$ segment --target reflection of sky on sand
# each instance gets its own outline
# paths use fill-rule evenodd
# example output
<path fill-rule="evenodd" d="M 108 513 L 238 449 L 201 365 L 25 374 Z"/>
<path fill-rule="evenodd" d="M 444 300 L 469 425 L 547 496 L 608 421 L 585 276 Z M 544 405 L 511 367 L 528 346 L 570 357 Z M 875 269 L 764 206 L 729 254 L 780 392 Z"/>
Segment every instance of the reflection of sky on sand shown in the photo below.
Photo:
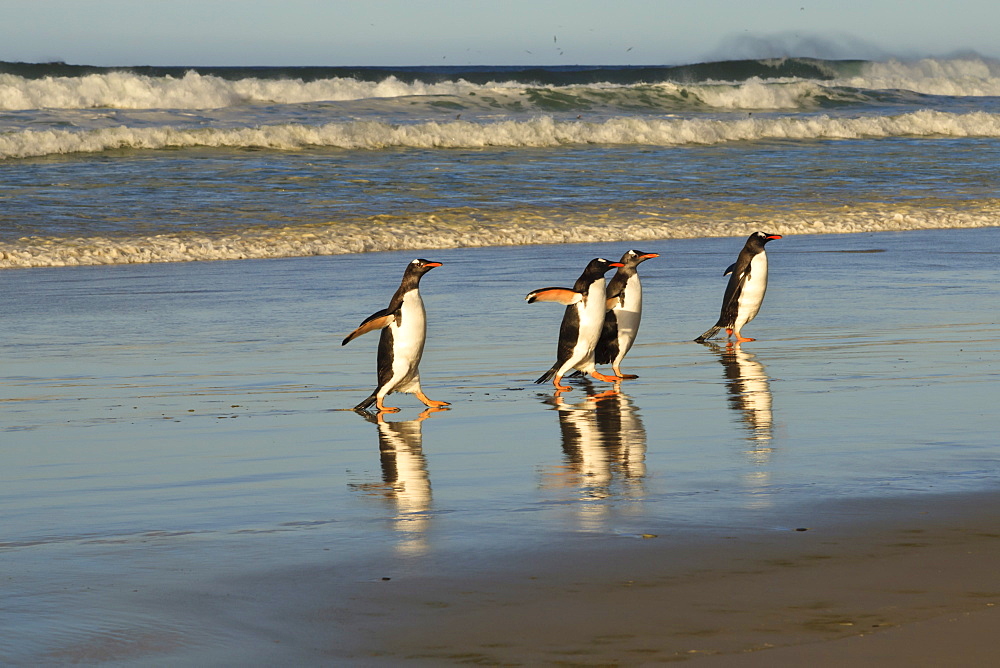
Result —
<path fill-rule="evenodd" d="M 393 511 L 392 526 L 399 536 L 398 550 L 403 554 L 414 555 L 424 554 L 427 550 L 426 531 L 429 525 L 432 494 L 426 459 L 422 450 L 422 422 L 438 409 L 426 409 L 417 419 L 405 421 L 386 421 L 383 414 L 361 413 L 367 419 L 378 427 L 378 441 L 383 482 L 353 485 L 354 488 L 390 501 Z"/>
<path fill-rule="evenodd" d="M 738 413 L 747 433 L 746 439 L 750 446 L 745 452 L 748 462 L 755 466 L 742 477 L 753 494 L 747 507 L 760 508 L 770 506 L 771 502 L 767 495 L 772 476 L 766 468 L 774 451 L 771 444 L 773 432 L 772 397 L 769 378 L 763 364 L 757 361 L 755 354 L 746 351 L 737 343 L 723 347 L 707 341 L 706 345 L 718 355 L 724 370 L 729 403 L 732 409 Z"/>
<path fill-rule="evenodd" d="M 579 503 L 576 507 L 581 521 L 587 526 L 603 520 L 611 509 L 605 501 L 636 501 L 644 498 L 643 480 L 646 474 L 646 432 L 637 411 L 629 396 L 616 390 L 596 391 L 589 382 L 585 382 L 586 398 L 572 403 L 559 394 L 545 401 L 553 405 L 558 416 L 565 464 L 546 471 L 545 487 L 577 490 Z"/>

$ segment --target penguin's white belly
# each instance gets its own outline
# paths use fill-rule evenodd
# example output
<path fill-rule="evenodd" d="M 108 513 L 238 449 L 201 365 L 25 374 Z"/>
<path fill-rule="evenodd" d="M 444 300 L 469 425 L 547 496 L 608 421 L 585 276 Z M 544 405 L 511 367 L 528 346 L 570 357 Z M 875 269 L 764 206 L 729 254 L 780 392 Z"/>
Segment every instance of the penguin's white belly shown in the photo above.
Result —
<path fill-rule="evenodd" d="M 767 288 L 768 272 L 768 265 L 766 255 L 763 251 L 754 256 L 750 263 L 749 276 L 744 285 L 738 301 L 738 311 L 735 326 L 736 330 L 752 320 L 757 314 L 761 306 Z"/>
<path fill-rule="evenodd" d="M 625 297 L 623 304 L 617 304 L 614 308 L 617 323 L 619 348 L 619 357 L 623 357 L 635 340 L 641 319 L 642 301 L 641 285 L 637 276 L 632 276 L 626 284 L 624 293 Z"/>
<path fill-rule="evenodd" d="M 418 366 L 422 356 L 426 334 L 426 317 L 421 298 L 417 292 L 413 291 L 404 297 L 401 309 L 400 325 L 392 323 L 388 326 L 392 329 L 393 339 L 392 383 L 396 392 L 413 392 L 419 390 Z"/>
<path fill-rule="evenodd" d="M 569 363 L 570 368 L 575 367 L 588 372 L 594 368 L 594 351 L 601 334 L 606 310 L 605 301 L 605 282 L 601 280 L 594 282 L 588 292 L 586 299 L 581 303 L 576 305 L 579 319 L 579 333 Z"/>

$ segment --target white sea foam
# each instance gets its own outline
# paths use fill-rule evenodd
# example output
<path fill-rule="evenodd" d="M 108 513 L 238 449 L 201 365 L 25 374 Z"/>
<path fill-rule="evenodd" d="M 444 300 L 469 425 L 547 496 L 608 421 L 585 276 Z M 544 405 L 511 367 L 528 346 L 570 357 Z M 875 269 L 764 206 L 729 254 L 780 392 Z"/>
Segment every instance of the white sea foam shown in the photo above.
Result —
<path fill-rule="evenodd" d="M 932 95 L 959 96 L 1000 96 L 1000 63 L 976 58 L 945 60 L 927 59 L 916 61 L 894 61 L 869 63 L 864 68 L 863 75 L 837 80 L 832 84 L 876 90 L 903 90 Z"/>
<path fill-rule="evenodd" d="M 119 149 L 158 149 L 184 147 L 258 148 L 288 150 L 322 147 L 361 150 L 374 150 L 397 147 L 428 148 L 543 147 L 578 144 L 604 144 L 668 146 L 689 144 L 710 145 L 730 142 L 780 139 L 815 140 L 899 137 L 1000 137 L 1000 114 L 977 112 L 961 114 L 924 110 L 893 116 L 836 117 L 825 115 L 782 117 L 749 117 L 736 120 L 620 117 L 597 123 L 577 121 L 559 121 L 547 116 L 524 121 L 505 121 L 485 124 L 462 121 L 421 123 L 402 125 L 368 121 L 315 125 L 287 124 L 230 129 L 184 129 L 173 127 L 136 128 L 118 127 L 87 131 L 53 130 L 28 130 L 0 135 L 0 158 L 18 158 Z"/>
<path fill-rule="evenodd" d="M 406 250 L 544 244 L 635 241 L 665 239 L 744 236 L 757 229 L 787 235 L 871 232 L 923 229 L 969 228 L 1000 226 L 1000 200 L 961 210 L 904 206 L 892 208 L 779 213 L 747 223 L 742 216 L 708 221 L 701 218 L 669 218 L 654 212 L 631 214 L 627 221 L 612 214 L 588 218 L 573 214 L 572 221 L 555 211 L 549 215 L 536 212 L 514 215 L 505 220 L 483 225 L 469 215 L 433 215 L 405 218 L 382 216 L 360 223 L 309 224 L 272 229 L 256 229 L 222 235 L 158 234 L 153 236 L 66 238 L 26 238 L 0 245 L 0 268 L 49 267 L 290 257 Z"/>
<path fill-rule="evenodd" d="M 553 86 L 546 87 L 513 81 L 497 81 L 479 85 L 460 79 L 435 83 L 408 82 L 389 76 L 380 81 L 365 81 L 343 76 L 319 80 L 246 78 L 234 80 L 191 71 L 181 77 L 144 75 L 126 71 L 117 71 L 73 77 L 28 78 L 10 74 L 0 74 L 0 110 L 61 109 L 215 109 L 252 104 L 298 104 L 318 102 L 446 96 L 461 104 L 473 97 L 494 96 L 502 102 L 532 108 L 539 90 L 550 93 L 540 101 L 557 99 L 566 104 L 612 104 L 631 105 L 656 88 L 672 94 L 668 100 L 642 99 L 640 105 L 690 101 L 722 109 L 789 109 L 814 107 L 818 97 L 843 95 L 840 89 L 848 88 L 860 93 L 867 91 L 899 90 L 938 95 L 963 96 L 1000 96 L 1000 63 L 976 58 L 966 59 L 874 62 L 866 64 L 859 74 L 827 81 L 808 79 L 752 79 L 736 82 L 717 81 L 696 83 L 666 82 L 659 84 L 604 84 Z"/>
<path fill-rule="evenodd" d="M 833 88 L 824 83 L 814 81 L 788 80 L 766 81 L 758 79 L 753 79 L 737 84 L 703 84 L 696 87 L 685 87 L 674 84 L 667 84 L 695 98 L 711 108 L 733 110 L 792 110 L 815 107 L 818 99 L 826 97 L 842 97 L 843 93 L 836 92 Z"/>
<path fill-rule="evenodd" d="M 297 79 L 269 79 L 247 78 L 233 81 L 192 71 L 179 78 L 169 76 L 154 77 L 126 72 L 114 72 L 76 77 L 50 77 L 31 79 L 9 74 L 0 74 L 0 110 L 113 108 L 120 109 L 211 109 L 255 103 L 294 104 L 319 101 L 336 101 L 421 95 L 464 95 L 483 88 L 461 81 L 430 84 L 420 82 L 406 83 L 391 76 L 380 82 L 359 81 L 351 78 L 336 78 L 307 82 Z"/>

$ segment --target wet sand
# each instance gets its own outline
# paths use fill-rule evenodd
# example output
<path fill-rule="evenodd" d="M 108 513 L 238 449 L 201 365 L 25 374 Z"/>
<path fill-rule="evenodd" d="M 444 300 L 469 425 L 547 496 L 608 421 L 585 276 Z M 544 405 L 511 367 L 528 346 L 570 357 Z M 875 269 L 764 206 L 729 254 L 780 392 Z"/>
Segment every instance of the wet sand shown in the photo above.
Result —
<path fill-rule="evenodd" d="M 587 545 L 530 556 L 502 566 L 498 572 L 439 573 L 434 576 L 369 584 L 365 591 L 354 591 L 350 607 L 337 607 L 344 625 L 363 632 L 350 643 L 352 659 L 413 660 L 480 663 L 490 665 L 628 665 L 686 661 L 705 666 L 883 665 L 888 666 L 981 665 L 991 663 L 1000 586 L 996 565 L 1000 552 L 1000 519 L 996 494 L 961 498 L 855 504 L 853 508 L 814 508 L 817 524 L 804 531 L 657 536 L 626 543 L 598 539 Z M 317 629 L 304 619 L 306 635 Z"/>
<path fill-rule="evenodd" d="M 214 665 L 460 663 L 515 665 L 629 665 L 687 660 L 699 665 L 976 665 L 990 652 L 1000 593 L 1000 490 L 994 417 L 1000 368 L 1000 296 L 995 288 L 1000 228 L 975 230 L 794 237 L 770 244 L 771 284 L 761 315 L 745 332 L 760 339 L 736 349 L 691 343 L 716 317 L 728 266 L 742 240 L 710 239 L 643 244 L 663 256 L 641 265 L 648 299 L 640 339 L 624 368 L 641 376 L 611 395 L 603 384 L 580 385 L 559 399 L 532 382 L 551 362 L 561 307 L 523 304 L 523 294 L 546 285 L 570 284 L 590 256 L 621 254 L 627 244 L 431 251 L 419 255 L 446 262 L 423 280 L 430 335 L 422 373 L 427 395 L 453 403 L 449 411 L 425 415 L 413 397 L 392 397 L 403 410 L 379 425 L 346 410 L 372 389 L 375 339 L 371 334 L 341 349 L 339 338 L 387 300 L 411 254 L 0 272 L 5 304 L 2 389 L 4 467 L 0 506 L 5 577 L 0 584 L 0 662 L 7 664 Z"/>

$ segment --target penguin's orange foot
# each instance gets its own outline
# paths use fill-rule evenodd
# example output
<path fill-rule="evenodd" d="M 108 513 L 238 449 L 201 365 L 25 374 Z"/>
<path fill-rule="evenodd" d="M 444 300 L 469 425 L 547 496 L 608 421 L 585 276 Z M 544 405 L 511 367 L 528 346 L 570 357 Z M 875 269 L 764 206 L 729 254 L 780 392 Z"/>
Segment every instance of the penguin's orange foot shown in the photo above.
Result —
<path fill-rule="evenodd" d="M 421 392 L 417 392 L 416 395 L 419 400 L 427 406 L 433 408 L 437 408 L 450 405 L 448 402 L 438 401 L 430 399 L 426 395 Z"/>
<path fill-rule="evenodd" d="M 380 398 L 376 400 L 376 407 L 379 412 L 399 412 L 401 408 L 395 407 L 388 407 L 383 404 L 383 400 Z"/>
<path fill-rule="evenodd" d="M 635 379 L 639 376 L 632 374 L 626 374 L 622 373 L 619 367 L 612 366 L 613 370 L 618 379 L 622 380 L 627 379 Z"/>
<path fill-rule="evenodd" d="M 562 376 L 555 376 L 553 379 L 553 384 L 556 390 L 560 392 L 564 391 L 568 391 L 572 390 L 572 387 L 562 384 Z"/>
<path fill-rule="evenodd" d="M 606 375 L 596 371 L 591 372 L 591 376 L 601 381 L 614 383 L 619 381 L 622 379 L 619 377 Z"/>
<path fill-rule="evenodd" d="M 736 340 L 739 343 L 753 341 L 757 340 L 755 338 L 743 337 L 741 335 L 737 335 Z"/>

